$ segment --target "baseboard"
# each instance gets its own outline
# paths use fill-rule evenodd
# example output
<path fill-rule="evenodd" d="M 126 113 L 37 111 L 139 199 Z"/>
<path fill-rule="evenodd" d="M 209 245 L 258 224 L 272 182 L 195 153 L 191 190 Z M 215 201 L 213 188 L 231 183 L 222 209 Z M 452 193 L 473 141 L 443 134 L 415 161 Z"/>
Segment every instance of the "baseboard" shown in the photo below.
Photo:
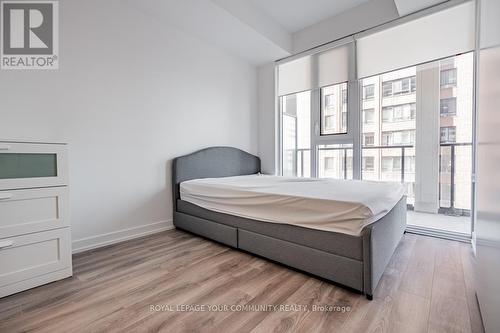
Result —
<path fill-rule="evenodd" d="M 166 220 L 136 227 L 129 228 L 121 230 L 103 234 L 75 240 L 72 243 L 72 252 L 77 253 L 109 245 L 127 240 L 136 238 L 156 233 L 174 228 L 172 220 Z"/>
<path fill-rule="evenodd" d="M 409 233 L 417 234 L 434 237 L 463 242 L 467 243 L 471 243 L 471 235 L 460 233 L 430 228 L 423 227 L 412 225 L 407 225 L 406 231 Z"/>

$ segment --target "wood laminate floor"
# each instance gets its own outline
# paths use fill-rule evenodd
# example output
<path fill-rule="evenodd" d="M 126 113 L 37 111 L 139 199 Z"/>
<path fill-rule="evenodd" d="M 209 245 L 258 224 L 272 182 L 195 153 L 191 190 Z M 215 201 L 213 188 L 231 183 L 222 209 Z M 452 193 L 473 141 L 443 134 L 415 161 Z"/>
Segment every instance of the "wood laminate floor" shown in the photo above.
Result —
<path fill-rule="evenodd" d="M 74 277 L 0 299 L 0 332 L 179 332 L 183 331 L 202 332 L 483 332 L 474 290 L 470 245 L 466 244 L 409 234 L 405 235 L 385 272 L 372 301 L 354 292 L 262 259 L 180 231 L 172 230 L 158 234 L 79 254 L 74 256 Z M 283 307 L 277 311 L 262 308 L 258 311 L 243 311 L 249 308 L 269 305 L 294 305 L 296 309 Z M 198 305 L 206 308 L 186 308 Z M 220 305 L 217 310 L 207 307 Z M 224 305 L 237 310 L 223 309 Z"/>

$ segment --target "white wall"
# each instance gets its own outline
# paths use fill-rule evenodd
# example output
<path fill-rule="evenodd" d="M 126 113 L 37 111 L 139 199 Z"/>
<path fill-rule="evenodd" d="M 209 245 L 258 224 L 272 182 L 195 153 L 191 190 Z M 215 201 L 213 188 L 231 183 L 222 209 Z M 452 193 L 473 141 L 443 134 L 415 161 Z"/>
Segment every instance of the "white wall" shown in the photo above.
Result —
<path fill-rule="evenodd" d="M 258 68 L 258 133 L 258 153 L 261 160 L 261 168 L 263 173 L 270 174 L 275 174 L 275 167 L 276 155 L 279 149 L 276 134 L 277 116 L 275 112 L 275 78 L 274 80 L 275 70 L 274 63 L 271 63 Z"/>
<path fill-rule="evenodd" d="M 99 1 L 95 0 L 66 0 L 60 2 L 60 69 L 56 71 L 0 71 L 0 138 L 8 139 L 65 141 L 69 143 L 69 159 L 71 202 L 74 247 L 79 248 L 134 234 L 162 229 L 171 225 L 172 212 L 170 178 L 170 161 L 173 157 L 212 145 L 232 145 L 256 154 L 257 150 L 257 91 L 257 73 L 254 67 L 163 23 L 158 22 L 118 0 Z"/>

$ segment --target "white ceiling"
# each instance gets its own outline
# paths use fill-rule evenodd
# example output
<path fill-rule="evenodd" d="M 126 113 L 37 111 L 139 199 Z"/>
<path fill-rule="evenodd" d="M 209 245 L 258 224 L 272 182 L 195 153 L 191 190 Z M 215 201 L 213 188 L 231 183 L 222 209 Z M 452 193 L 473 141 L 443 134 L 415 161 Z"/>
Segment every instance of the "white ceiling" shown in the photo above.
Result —
<path fill-rule="evenodd" d="M 175 27 L 195 37 L 218 47 L 245 60 L 253 65 L 261 65 L 289 55 L 293 52 L 292 37 L 295 32 L 350 9 L 359 5 L 374 0 L 121 0 L 160 22 L 165 25 Z"/>
<path fill-rule="evenodd" d="M 370 0 L 245 0 L 252 4 L 286 29 L 289 33 L 293 33 L 318 22 L 338 14 L 369 1 Z"/>

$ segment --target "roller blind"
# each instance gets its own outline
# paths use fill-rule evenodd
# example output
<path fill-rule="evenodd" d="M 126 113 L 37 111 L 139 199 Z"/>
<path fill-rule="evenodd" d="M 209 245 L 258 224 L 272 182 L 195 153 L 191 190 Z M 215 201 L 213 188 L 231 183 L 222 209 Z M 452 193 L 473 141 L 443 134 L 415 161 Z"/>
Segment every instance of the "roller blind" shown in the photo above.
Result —
<path fill-rule="evenodd" d="M 278 65 L 278 94 L 281 96 L 334 84 L 348 81 L 349 77 L 349 65 L 350 53 L 353 47 L 353 43 L 349 43 L 344 45 L 321 52 L 315 54 L 309 55 Z"/>
<path fill-rule="evenodd" d="M 357 63 L 358 77 L 361 78 L 438 59 L 473 50 L 475 45 L 475 7 L 474 2 L 470 1 L 418 19 L 378 32 L 357 39 Z"/>

